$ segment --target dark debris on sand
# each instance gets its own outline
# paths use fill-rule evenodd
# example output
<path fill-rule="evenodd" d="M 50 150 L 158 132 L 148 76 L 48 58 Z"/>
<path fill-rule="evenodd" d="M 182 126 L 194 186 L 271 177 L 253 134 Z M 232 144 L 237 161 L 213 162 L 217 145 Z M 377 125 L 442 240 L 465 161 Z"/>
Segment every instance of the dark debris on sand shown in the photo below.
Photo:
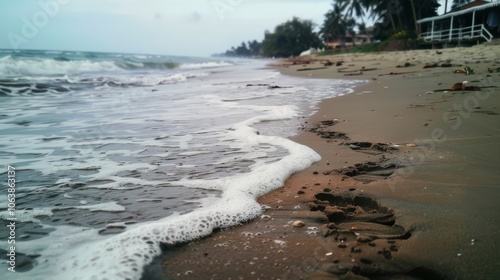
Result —
<path fill-rule="evenodd" d="M 320 211 L 324 213 L 326 223 L 323 237 L 329 239 L 333 239 L 332 244 L 337 244 L 336 248 L 331 249 L 341 251 L 333 261 L 324 263 L 317 272 L 312 275 L 309 279 L 443 279 L 447 279 L 444 275 L 434 270 L 421 266 L 416 266 L 399 261 L 393 262 L 399 249 L 399 243 L 411 237 L 411 232 L 396 224 L 395 214 L 392 209 L 382 206 L 375 200 L 361 195 L 349 196 L 330 193 L 318 193 L 309 205 L 311 211 Z"/>
<path fill-rule="evenodd" d="M 349 138 L 345 133 L 333 131 L 329 128 L 339 123 L 339 120 L 334 119 L 336 120 L 325 120 L 318 123 L 312 128 L 311 128 L 307 131 L 314 133 L 322 138 L 327 139 L 335 139 L 348 140 Z"/>
<path fill-rule="evenodd" d="M 368 183 L 382 179 L 386 179 L 392 175 L 400 166 L 398 166 L 394 163 L 377 163 L 370 161 L 363 163 L 358 163 L 352 166 L 342 167 L 344 168 L 334 170 L 331 172 L 336 172 L 347 176 L 364 183 Z"/>
<path fill-rule="evenodd" d="M 411 229 L 407 229 L 397 224 L 395 211 L 382 205 L 377 201 L 357 191 L 351 187 L 348 192 L 334 192 L 330 188 L 315 194 L 308 206 L 311 211 L 320 212 L 324 215 L 323 237 L 326 243 L 330 243 L 333 259 L 326 262 L 308 279 L 448 279 L 443 274 L 430 268 L 415 264 L 408 263 L 398 255 L 401 244 L 412 237 Z M 339 145 L 348 147 L 356 153 L 360 152 L 371 156 L 382 155 L 378 161 L 368 161 L 323 172 L 323 175 L 329 175 L 340 174 L 366 184 L 379 180 L 387 179 L 401 166 L 397 164 L 397 160 L 385 158 L 387 154 L 396 154 L 400 151 L 396 145 L 384 143 L 360 142 L 349 142 L 349 137 L 344 133 L 330 130 L 340 121 L 336 120 L 326 120 L 317 124 L 309 131 L 315 133 L 322 138 L 344 140 Z"/>

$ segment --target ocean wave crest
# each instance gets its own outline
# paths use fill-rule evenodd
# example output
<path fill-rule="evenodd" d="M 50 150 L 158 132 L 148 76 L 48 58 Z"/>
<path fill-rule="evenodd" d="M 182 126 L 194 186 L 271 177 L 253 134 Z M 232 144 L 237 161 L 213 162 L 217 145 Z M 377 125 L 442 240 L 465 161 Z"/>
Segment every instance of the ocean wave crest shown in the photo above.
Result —
<path fill-rule="evenodd" d="M 119 66 L 112 62 L 108 61 L 71 60 L 64 59 L 60 57 L 56 59 L 48 58 L 15 59 L 9 56 L 7 56 L 0 60 L 0 75 L 5 77 L 28 76 L 46 76 L 63 75 L 68 74 L 73 75 L 88 72 L 118 71 L 123 70 Z"/>
<path fill-rule="evenodd" d="M 96 56 L 89 58 L 88 54 L 84 56 L 84 59 L 73 59 L 64 55 L 59 54 L 55 54 L 55 56 L 50 58 L 38 58 L 26 57 L 18 58 L 8 55 L 0 58 L 0 76 L 7 77 L 20 77 L 27 76 L 32 77 L 43 76 L 47 77 L 61 75 L 71 75 L 73 76 L 88 73 L 93 73 L 114 72 L 116 73 L 139 70 L 170 70 L 174 69 L 187 70 L 195 70 L 199 69 L 223 67 L 233 65 L 233 64 L 224 61 L 216 62 L 183 63 L 163 60 L 158 58 L 149 58 L 145 61 L 132 56 L 115 60 L 108 57 L 104 60 Z"/>
<path fill-rule="evenodd" d="M 86 88 L 119 87 L 131 87 L 152 86 L 181 83 L 186 82 L 190 79 L 195 78 L 208 76 L 210 73 L 202 72 L 186 72 L 182 73 L 177 73 L 169 75 L 162 75 L 158 74 L 152 75 L 131 75 L 103 77 L 81 78 L 71 78 L 67 76 L 50 79 L 37 79 L 36 81 L 23 79 L 0 79 L 0 96 L 28 96 L 48 93 L 55 94 L 59 94 Z"/>
<path fill-rule="evenodd" d="M 221 61 L 219 62 L 211 62 L 197 63 L 193 63 L 181 64 L 180 67 L 182 69 L 194 69 L 213 68 L 229 66 L 232 66 L 233 64 L 227 62 Z"/>

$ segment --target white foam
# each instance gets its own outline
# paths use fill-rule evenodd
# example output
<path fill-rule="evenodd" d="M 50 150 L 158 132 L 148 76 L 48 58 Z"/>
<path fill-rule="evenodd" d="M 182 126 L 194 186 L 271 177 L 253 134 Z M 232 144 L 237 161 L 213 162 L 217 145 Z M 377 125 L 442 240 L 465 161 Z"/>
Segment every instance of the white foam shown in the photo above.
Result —
<path fill-rule="evenodd" d="M 170 84 L 186 82 L 188 79 L 200 77 L 205 77 L 210 74 L 206 72 L 183 72 L 181 73 L 177 73 L 166 76 L 164 75 L 150 75 L 144 76 L 140 75 L 129 77 L 131 76 L 127 76 L 120 78 L 112 80 L 116 83 L 126 85 L 151 86 L 163 84 Z"/>
<path fill-rule="evenodd" d="M 103 84 L 98 88 L 113 88 L 108 84 L 127 86 L 153 86 L 157 85 L 181 83 L 188 81 L 190 79 L 209 76 L 211 73 L 196 71 L 187 71 L 175 73 L 150 74 L 146 75 L 139 74 L 131 75 L 122 71 L 123 75 L 116 75 L 103 77 L 93 78 L 84 77 L 86 78 L 71 77 L 71 78 L 66 75 L 62 78 L 65 81 L 72 84 L 78 84 L 82 83 L 87 84 Z M 42 81 L 50 81 L 48 77 L 33 78 L 29 78 Z M 142 63 L 135 63 L 138 68 L 142 67 Z"/>
<path fill-rule="evenodd" d="M 213 62 L 197 63 L 193 63 L 181 64 L 179 67 L 179 68 L 184 69 L 196 69 L 211 68 L 215 68 L 228 66 L 232 66 L 233 64 L 226 62 L 221 61 L 219 62 Z"/>
<path fill-rule="evenodd" d="M 49 207 L 41 208 L 36 208 L 31 210 L 27 210 L 23 209 L 15 210 L 15 215 L 16 221 L 21 222 L 31 222 L 40 223 L 40 219 L 35 218 L 41 216 L 53 216 L 53 211 L 56 210 L 77 209 L 88 210 L 92 212 L 102 211 L 105 212 L 121 212 L 125 211 L 125 207 L 113 201 L 102 203 L 99 204 L 85 205 L 88 203 L 84 203 L 78 202 L 82 205 L 66 206 Z M 6 220 L 12 217 L 8 211 L 2 211 L 0 214 L 0 219 Z"/>
<path fill-rule="evenodd" d="M 43 80 L 47 80 L 47 76 L 60 76 L 65 77 L 67 82 L 78 82 L 80 79 L 68 79 L 68 75 L 73 76 L 88 73 L 127 73 L 130 67 L 138 69 L 147 69 L 151 68 L 145 63 L 131 62 L 126 62 L 126 66 L 121 62 L 116 62 L 108 60 L 104 61 L 80 60 L 69 60 L 63 61 L 50 58 L 14 58 L 10 55 L 0 57 L 0 75 L 4 77 L 35 78 L 32 76 L 38 76 Z M 201 73 L 184 72 L 170 75 L 155 75 L 127 76 L 128 79 L 109 80 L 110 82 L 114 82 L 120 84 L 147 85 L 155 85 L 169 83 L 182 82 L 189 78 L 206 76 L 209 73 Z M 180 65 L 179 68 L 185 70 L 196 70 L 208 68 L 215 68 L 234 65 L 233 64 L 221 61 L 219 62 L 189 63 Z M 148 56 L 135 56 L 135 58 L 142 59 L 148 59 Z M 89 82 L 97 82 L 97 80 L 86 77 Z"/>
<path fill-rule="evenodd" d="M 125 99 L 134 106 L 134 99 L 125 95 L 112 95 L 125 90 L 121 89 L 86 92 L 85 100 L 89 102 L 78 113 L 92 114 L 91 122 L 76 118 L 62 121 L 61 126 L 67 127 L 63 134 L 70 135 L 62 141 L 43 142 L 39 137 L 36 142 L 27 137 L 18 137 L 21 142 L 6 142 L 9 151 L 14 148 L 14 153 L 30 152 L 43 154 L 43 161 L 16 160 L 45 175 L 94 167 L 90 175 L 78 175 L 79 181 L 91 183 L 94 179 L 109 183 L 94 185 L 90 187 L 116 189 L 158 185 L 162 181 L 118 176 L 128 171 L 147 172 L 152 171 L 151 162 L 144 161 L 145 147 L 158 152 L 151 161 L 159 164 L 167 176 L 189 177 L 183 169 L 195 166 L 188 162 L 207 149 L 207 157 L 218 154 L 212 148 L 229 150 L 214 158 L 210 163 L 230 163 L 237 153 L 239 158 L 254 161 L 249 171 L 231 176 L 210 180 L 183 180 L 174 182 L 193 188 L 212 189 L 224 191 L 219 197 L 213 196 L 203 199 L 201 207 L 182 215 L 178 213 L 156 221 L 128 225 L 125 232 L 113 236 L 99 235 L 97 229 L 58 226 L 46 237 L 22 242 L 19 252 L 40 255 L 32 271 L 13 275 L 19 279 L 127 279 L 140 279 L 144 266 L 160 253 L 160 243 L 170 244 L 188 241 L 208 235 L 216 228 L 229 227 L 262 215 L 264 210 L 256 201 L 257 197 L 280 187 L 291 174 L 307 167 L 312 163 L 320 159 L 318 154 L 309 148 L 288 140 L 289 131 L 282 137 L 277 136 L 279 131 L 272 126 L 279 126 L 286 120 L 295 119 L 305 111 L 296 105 L 335 96 L 338 85 L 334 82 L 322 83 L 311 80 L 300 82 L 303 86 L 290 89 L 273 89 L 271 93 L 267 87 L 246 87 L 246 82 L 228 83 L 226 76 L 220 77 L 215 74 L 209 77 L 225 81 L 218 86 L 212 79 L 175 92 L 177 85 L 159 86 L 158 93 L 147 89 L 147 95 L 141 95 L 139 99 L 156 101 L 140 104 L 128 112 L 119 112 L 123 114 L 133 113 L 133 117 L 125 118 L 117 112 L 120 108 L 114 107 L 117 99 Z M 65 208 L 93 211 L 126 211 L 125 207 L 115 202 L 108 202 L 95 205 L 80 205 L 80 198 L 71 200 L 67 195 L 64 204 L 74 204 Z M 150 120 L 175 120 L 172 126 L 155 128 L 156 132 L 146 135 L 138 135 L 133 128 Z M 93 141 L 77 139 L 81 132 L 96 128 L 97 116 L 106 124 L 102 130 L 106 132 Z M 188 156 L 184 166 L 175 171 L 164 167 L 169 164 L 175 167 L 178 162 L 164 162 L 171 156 Z M 51 154 L 55 148 L 75 153 L 73 159 Z M 122 159 L 110 160 L 110 155 L 124 156 L 141 159 L 141 163 L 132 163 Z M 269 163 L 269 151 L 277 151 L 285 155 Z M 21 121 L 30 111 L 20 107 L 16 113 Z M 259 79 L 234 70 L 230 75 L 241 75 L 246 80 Z M 64 113 L 65 107 L 55 102 L 48 104 L 56 107 L 59 114 Z M 139 202 L 156 201 L 140 196 L 132 198 Z M 65 191 L 63 186 L 52 186 L 44 189 Z M 50 214 L 55 208 L 34 210 Z M 26 221 L 37 217 L 34 213 L 27 213 Z M 194 122 L 198 125 L 195 129 L 183 127 Z M 211 138 L 208 144 L 202 143 L 201 138 Z M 127 150 L 127 144 L 141 146 Z M 120 138 L 125 131 L 123 127 L 127 127 L 126 138 Z M 119 148 L 106 150 L 107 145 Z M 269 126 L 261 124 L 272 120 Z M 74 180 L 59 180 L 68 183 Z M 320 84 L 323 88 L 315 89 Z M 212 118 L 218 122 L 211 123 Z"/>
<path fill-rule="evenodd" d="M 250 142 L 255 145 L 265 143 L 281 146 L 289 151 L 289 154 L 273 164 L 256 166 L 252 172 L 214 180 L 199 180 L 182 182 L 191 187 L 223 190 L 222 198 L 211 200 L 210 204 L 199 210 L 185 215 L 176 215 L 154 222 L 133 225 L 130 230 L 107 239 L 99 238 L 90 233 L 83 234 L 87 237 L 82 240 L 81 232 L 78 236 L 83 245 L 78 246 L 70 241 L 65 241 L 61 246 L 73 245 L 65 250 L 48 247 L 39 252 L 42 256 L 40 261 L 45 264 L 25 274 L 29 277 L 44 275 L 51 275 L 51 279 L 90 279 L 94 278 L 125 279 L 140 279 L 143 267 L 161 252 L 160 243 L 173 244 L 193 240 L 208 235 L 216 228 L 222 228 L 234 226 L 242 222 L 258 217 L 262 214 L 262 207 L 256 202 L 256 198 L 282 186 L 287 178 L 295 172 L 306 168 L 320 159 L 319 155 L 309 148 L 286 139 L 273 136 L 258 135 L 248 125 L 267 120 L 286 117 L 290 115 L 287 109 L 283 111 L 278 110 L 265 117 L 257 117 L 235 125 L 235 133 L 241 140 L 251 138 Z M 95 238 L 96 242 L 86 242 L 90 237 Z M 98 207 L 85 209 L 103 209 L 103 204 Z M 54 271 L 53 267 L 58 267 L 58 272 Z M 76 206 L 82 208 L 87 206 Z"/>
<path fill-rule="evenodd" d="M 41 208 L 43 209 L 25 210 L 15 210 L 15 214 L 16 222 L 34 222 L 38 223 L 41 221 L 36 218 L 38 216 L 52 216 L 53 214 L 52 209 L 48 208 Z M 8 211 L 4 211 L 0 212 L 0 218 L 4 220 L 7 220 L 7 218 L 11 218 Z"/>
<path fill-rule="evenodd" d="M 114 71 L 121 71 L 122 69 L 112 62 L 108 61 L 93 62 L 88 60 L 68 61 L 59 61 L 52 59 L 24 59 L 22 60 L 9 58 L 2 59 L 0 65 L 0 75 L 9 77 L 10 76 L 20 76 L 45 75 L 43 76 L 52 75 L 58 75 L 75 74 L 89 72 Z"/>
<path fill-rule="evenodd" d="M 84 203 L 86 204 L 81 206 L 63 207 L 58 207 L 55 209 L 65 209 L 69 208 L 82 209 L 88 210 L 92 212 L 100 211 L 107 212 L 121 212 L 125 211 L 125 207 L 120 205 L 117 203 L 113 201 L 104 203 L 92 205 L 85 205 L 88 203 Z"/>

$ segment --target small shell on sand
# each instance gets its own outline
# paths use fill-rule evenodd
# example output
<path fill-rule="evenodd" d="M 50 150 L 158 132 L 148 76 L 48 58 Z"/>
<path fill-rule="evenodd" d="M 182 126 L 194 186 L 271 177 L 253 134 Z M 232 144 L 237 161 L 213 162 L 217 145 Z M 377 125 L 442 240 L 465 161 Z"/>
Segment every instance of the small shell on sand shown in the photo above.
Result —
<path fill-rule="evenodd" d="M 410 143 L 405 145 L 408 147 L 416 147 L 417 145 L 413 143 Z"/>
<path fill-rule="evenodd" d="M 306 224 L 302 221 L 299 220 L 295 221 L 294 221 L 292 225 L 294 226 L 292 227 L 302 227 Z"/>

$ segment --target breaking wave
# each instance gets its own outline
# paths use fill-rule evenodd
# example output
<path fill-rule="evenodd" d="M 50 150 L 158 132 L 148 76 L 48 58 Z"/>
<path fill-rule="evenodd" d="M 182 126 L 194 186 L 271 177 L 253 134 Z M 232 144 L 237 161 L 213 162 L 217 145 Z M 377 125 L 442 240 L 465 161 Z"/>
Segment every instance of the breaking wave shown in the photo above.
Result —
<path fill-rule="evenodd" d="M 159 56 L 133 55 L 125 55 L 121 56 L 106 54 L 87 54 L 69 55 L 62 53 L 55 52 L 45 53 L 46 57 L 35 57 L 24 54 L 19 55 L 13 52 L 12 54 L 8 54 L 0 57 L 0 76 L 7 77 L 38 77 L 42 76 L 47 77 L 62 75 L 69 75 L 73 76 L 82 74 L 93 73 L 115 73 L 135 71 L 142 71 L 173 70 L 177 69 L 182 70 L 189 70 L 221 67 L 234 65 L 232 63 L 221 61 L 207 61 L 210 59 L 198 59 L 198 61 L 181 57 Z"/>

